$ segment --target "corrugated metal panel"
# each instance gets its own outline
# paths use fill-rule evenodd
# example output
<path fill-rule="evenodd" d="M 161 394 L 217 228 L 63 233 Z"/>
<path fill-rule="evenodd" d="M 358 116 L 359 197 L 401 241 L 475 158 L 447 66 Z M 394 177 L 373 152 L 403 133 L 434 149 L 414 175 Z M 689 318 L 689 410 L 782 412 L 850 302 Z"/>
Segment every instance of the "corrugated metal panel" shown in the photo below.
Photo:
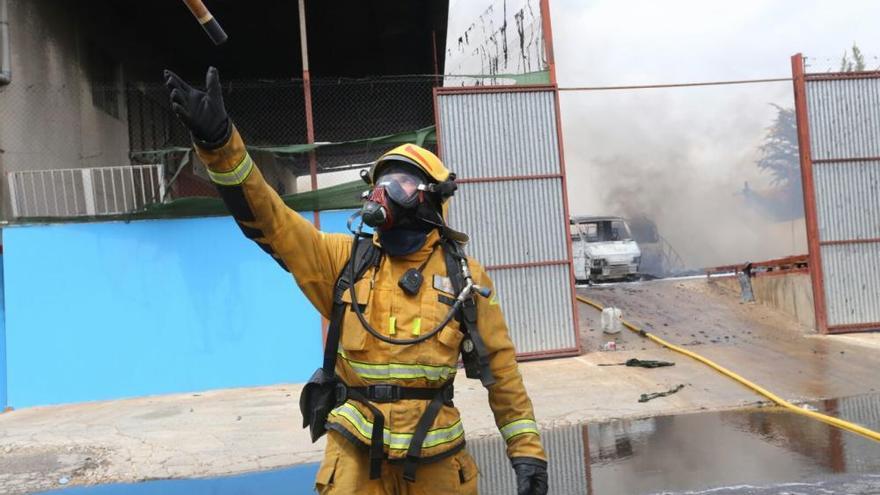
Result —
<path fill-rule="evenodd" d="M 480 474 L 478 485 L 480 494 L 508 494 L 517 493 L 515 476 L 506 453 L 506 444 L 499 436 L 479 439 L 468 443 L 468 448 L 477 463 Z"/>
<path fill-rule="evenodd" d="M 573 348 L 577 346 L 573 326 L 569 271 L 568 265 L 552 265 L 547 266 L 513 269 L 491 270 L 488 275 L 493 279 L 510 332 L 511 337 L 519 353 L 525 353 L 559 349 Z"/>
<path fill-rule="evenodd" d="M 814 160 L 842 158 L 880 157 L 880 79 L 865 79 L 807 81 L 806 85 L 808 116 L 810 124 L 811 153 Z"/>
<path fill-rule="evenodd" d="M 819 232 L 819 241 L 847 240 L 880 238 L 880 161 L 865 162 L 821 163 L 813 166 L 816 195 Z"/>
<path fill-rule="evenodd" d="M 838 400 L 839 417 L 876 431 L 880 426 L 880 396 L 873 395 L 842 398 Z M 845 435 L 841 437 L 845 445 L 843 449 L 846 460 L 846 468 L 851 471 L 857 471 L 867 468 L 871 468 L 877 453 L 876 443 L 867 440 L 856 435 Z"/>
<path fill-rule="evenodd" d="M 441 153 L 445 164 L 461 178 L 496 177 L 500 176 L 556 174 L 560 172 L 554 98 L 553 91 L 537 91 L 533 92 L 511 92 L 440 95 L 438 107 L 441 125 Z"/>
<path fill-rule="evenodd" d="M 877 273 L 880 268 L 880 243 L 864 243 L 860 244 L 849 244 L 827 245 L 821 247 L 822 266 L 824 278 L 828 325 L 837 325 L 880 322 L 880 278 Z"/>
<path fill-rule="evenodd" d="M 485 266 L 509 265 L 563 261 L 567 264 L 521 268 L 495 269 L 490 271 L 500 295 L 511 335 L 519 353 L 542 353 L 577 348 L 568 251 L 563 184 L 560 178 L 527 178 L 519 180 L 462 183 L 450 211 L 450 224 L 470 234 L 473 240 L 465 251 Z M 498 92 L 477 90 L 473 93 L 438 93 L 437 108 L 441 154 L 445 164 L 462 178 L 522 177 L 562 174 L 557 137 L 556 102 L 553 91 L 516 91 Z"/>
<path fill-rule="evenodd" d="M 876 395 L 865 395 L 863 396 L 855 396 L 838 399 L 838 405 L 839 417 L 846 420 L 871 429 L 875 429 L 880 428 L 880 396 Z"/>
<path fill-rule="evenodd" d="M 587 474 L 583 438 L 583 425 L 574 425 L 541 432 L 542 444 L 550 459 L 548 475 L 549 481 L 549 493 L 564 495 L 587 495 Z M 469 443 L 468 447 L 477 462 L 481 474 L 479 480 L 479 493 L 486 495 L 501 494 L 505 495 L 517 493 L 514 473 L 506 453 L 506 444 L 499 438 L 482 439 Z"/>
<path fill-rule="evenodd" d="M 567 250 L 564 242 L 565 236 L 564 209 L 561 193 L 562 179 L 541 179 L 533 180 L 462 184 L 456 193 L 450 213 L 450 225 L 469 233 L 476 233 L 466 251 L 485 265 L 496 265 L 561 260 L 567 259 Z"/>

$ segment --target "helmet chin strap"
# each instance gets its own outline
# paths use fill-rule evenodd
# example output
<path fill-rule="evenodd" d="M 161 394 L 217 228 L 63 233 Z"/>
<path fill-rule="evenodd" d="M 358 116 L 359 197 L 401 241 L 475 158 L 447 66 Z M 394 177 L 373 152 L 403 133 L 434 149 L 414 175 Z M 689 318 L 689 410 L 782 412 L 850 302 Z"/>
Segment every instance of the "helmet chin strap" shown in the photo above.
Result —
<path fill-rule="evenodd" d="M 437 219 L 433 219 L 417 214 L 416 218 L 438 229 L 440 233 L 442 238 L 448 238 L 447 232 L 448 228 L 441 214 L 435 210 L 432 211 L 436 215 Z"/>

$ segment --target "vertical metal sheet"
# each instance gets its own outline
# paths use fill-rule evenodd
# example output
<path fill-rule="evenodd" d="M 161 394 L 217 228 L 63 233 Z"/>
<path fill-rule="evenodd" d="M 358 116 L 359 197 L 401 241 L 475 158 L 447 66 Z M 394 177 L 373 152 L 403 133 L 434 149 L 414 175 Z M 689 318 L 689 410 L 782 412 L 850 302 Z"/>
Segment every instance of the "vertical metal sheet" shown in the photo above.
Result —
<path fill-rule="evenodd" d="M 880 427 L 880 395 L 863 395 L 838 399 L 838 417 L 853 422 L 859 425 L 877 431 Z M 872 468 L 871 464 L 878 454 L 876 444 L 856 435 L 843 434 L 842 439 L 845 444 L 843 449 L 846 460 L 845 464 L 849 472 L 857 472 Z"/>
<path fill-rule="evenodd" d="M 560 172 L 554 96 L 552 91 L 532 91 L 528 92 L 488 92 L 476 94 L 452 94 L 440 96 L 438 110 L 441 127 L 441 151 L 445 164 L 462 178 L 555 174 Z"/>
<path fill-rule="evenodd" d="M 583 438 L 583 430 L 587 426 L 573 425 L 541 432 L 542 443 L 548 456 L 551 460 L 548 470 L 550 493 L 564 495 L 583 495 L 588 493 L 587 472 Z M 506 453 L 506 445 L 499 436 L 470 442 L 468 446 L 480 469 L 479 492 L 485 495 L 503 495 L 517 493 L 515 476 Z"/>
<path fill-rule="evenodd" d="M 880 79 L 875 78 L 855 79 L 807 80 L 806 85 L 808 116 L 810 124 L 811 151 L 813 160 L 845 158 L 876 157 L 880 155 Z"/>
<path fill-rule="evenodd" d="M 548 263 L 540 266 L 517 266 L 489 270 L 497 289 L 512 338 L 519 353 L 541 354 L 577 348 L 569 259 L 567 228 L 562 178 L 546 175 L 561 175 L 555 100 L 553 90 L 511 91 L 438 92 L 437 109 L 441 153 L 445 164 L 460 177 L 478 181 L 461 184 L 450 210 L 450 225 L 471 234 L 472 240 L 466 251 L 484 266 L 517 265 Z M 493 180 L 516 175 L 517 180 Z"/>
<path fill-rule="evenodd" d="M 828 241 L 866 239 L 880 239 L 880 161 L 862 162 L 820 163 L 813 166 L 816 195 L 819 232 L 819 241 Z"/>
<path fill-rule="evenodd" d="M 805 85 L 812 165 L 812 180 L 818 231 L 816 235 L 819 245 L 827 326 L 872 324 L 880 322 L 880 279 L 876 275 L 880 265 L 880 196 L 880 160 L 870 160 L 880 156 L 880 77 L 845 78 L 841 75 L 817 75 L 806 79 Z M 868 242 L 845 243 L 860 240 Z"/>
<path fill-rule="evenodd" d="M 563 199 L 560 193 L 562 186 L 561 178 L 535 180 L 461 184 L 450 208 L 449 222 L 454 228 L 474 234 L 467 250 L 485 266 L 559 260 L 564 260 L 567 256 L 566 245 L 559 239 L 565 239 Z M 528 198 L 528 208 L 523 198 Z"/>
<path fill-rule="evenodd" d="M 556 349 L 569 349 L 577 346 L 572 328 L 573 317 L 571 303 L 569 268 L 566 264 L 515 269 L 490 270 L 488 275 L 492 278 L 512 339 L 516 345 L 517 351 L 521 353 L 530 353 Z"/>
<path fill-rule="evenodd" d="M 825 245 L 821 247 L 822 264 L 827 305 L 828 325 L 839 325 L 880 322 L 880 256 L 880 243 L 868 243 Z"/>

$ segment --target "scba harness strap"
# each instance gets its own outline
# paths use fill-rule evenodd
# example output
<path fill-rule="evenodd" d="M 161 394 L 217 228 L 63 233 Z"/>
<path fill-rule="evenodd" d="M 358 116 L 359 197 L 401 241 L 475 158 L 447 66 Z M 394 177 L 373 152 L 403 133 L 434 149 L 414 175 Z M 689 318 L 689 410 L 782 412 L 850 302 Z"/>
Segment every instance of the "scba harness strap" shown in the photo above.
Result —
<path fill-rule="evenodd" d="M 414 482 L 416 469 L 420 463 L 422 447 L 429 430 L 444 405 L 453 406 L 454 389 L 451 380 L 436 388 L 405 387 L 393 384 L 374 384 L 367 387 L 350 387 L 340 381 L 335 374 L 335 365 L 345 312 L 349 304 L 342 300 L 342 294 L 361 278 L 370 267 L 378 266 L 383 252 L 373 244 L 371 237 L 365 237 L 356 240 L 352 256 L 341 271 L 334 289 L 334 297 L 324 354 L 323 367 L 315 373 L 321 375 L 322 392 L 326 392 L 327 381 L 333 388 L 331 406 L 322 395 L 323 404 L 314 404 L 310 407 L 304 405 L 308 383 L 301 399 L 305 426 L 311 426 L 313 442 L 326 432 L 325 422 L 330 410 L 350 400 L 357 401 L 369 409 L 374 418 L 370 441 L 370 480 L 381 477 L 381 465 L 384 459 L 384 415 L 372 403 L 387 403 L 402 400 L 430 400 L 414 431 L 404 461 L 404 479 Z M 466 335 L 462 342 L 473 342 L 462 353 L 467 377 L 480 378 L 484 386 L 495 384 L 488 362 L 488 353 L 476 326 L 476 305 L 472 298 L 468 298 L 458 312 L 457 318 L 460 322 L 460 330 Z M 457 293 L 465 286 L 465 277 L 462 272 L 461 261 L 465 259 L 458 246 L 452 241 L 443 244 L 447 272 Z"/>
<path fill-rule="evenodd" d="M 342 326 L 347 305 L 342 299 L 342 295 L 351 282 L 348 278 L 348 270 L 344 270 L 337 279 L 334 290 L 334 296 L 324 353 L 322 367 L 317 369 L 302 390 L 300 398 L 300 408 L 303 419 L 303 428 L 309 427 L 313 443 L 326 433 L 326 420 L 332 410 L 338 405 L 336 399 L 336 385 L 339 381 L 335 374 L 335 367 Z M 378 264 L 381 254 L 378 250 L 363 249 L 359 251 L 359 256 L 355 259 L 350 259 L 349 263 L 355 263 L 355 275 L 357 279 L 361 278 L 368 268 Z M 360 239 L 359 244 L 371 243 L 370 239 Z"/>

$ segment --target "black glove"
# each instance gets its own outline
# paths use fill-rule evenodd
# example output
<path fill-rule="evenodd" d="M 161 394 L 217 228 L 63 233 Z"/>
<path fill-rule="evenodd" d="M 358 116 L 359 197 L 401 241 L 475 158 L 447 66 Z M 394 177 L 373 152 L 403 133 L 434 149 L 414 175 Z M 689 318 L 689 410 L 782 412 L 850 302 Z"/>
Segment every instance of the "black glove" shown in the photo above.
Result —
<path fill-rule="evenodd" d="M 515 471 L 517 480 L 517 495 L 546 495 L 548 491 L 548 485 L 547 462 L 540 459 L 528 457 L 516 457 L 511 459 L 511 463 Z"/>
<path fill-rule="evenodd" d="M 180 120 L 190 131 L 196 144 L 205 149 L 215 149 L 224 145 L 229 139 L 232 129 L 231 124 L 223 103 L 218 71 L 215 67 L 210 67 L 207 72 L 206 79 L 206 93 L 190 86 L 177 75 L 169 70 L 164 70 L 165 84 L 170 93 L 171 107 Z"/>

